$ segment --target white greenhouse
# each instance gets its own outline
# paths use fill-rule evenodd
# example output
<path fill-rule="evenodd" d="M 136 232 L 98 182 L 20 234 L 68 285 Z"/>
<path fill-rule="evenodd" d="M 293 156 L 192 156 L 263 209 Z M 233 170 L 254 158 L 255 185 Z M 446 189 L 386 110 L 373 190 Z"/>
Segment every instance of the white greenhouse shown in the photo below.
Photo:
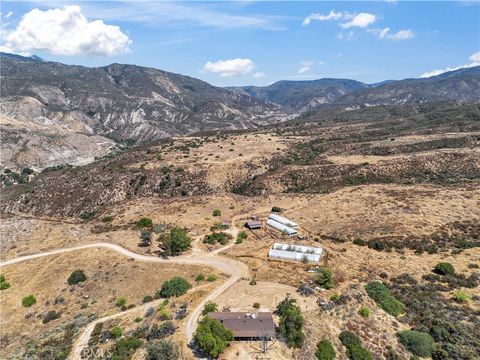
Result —
<path fill-rule="evenodd" d="M 275 243 L 272 248 L 269 252 L 269 258 L 275 259 L 295 261 L 303 261 L 307 260 L 309 262 L 319 262 L 323 249 L 319 247 L 313 247 Z"/>
<path fill-rule="evenodd" d="M 270 219 L 275 221 L 292 228 L 298 228 L 299 225 L 296 223 L 286 218 L 276 214 L 271 213 L 268 217 Z"/>
<path fill-rule="evenodd" d="M 267 224 L 273 228 L 282 232 L 290 236 L 293 236 L 297 234 L 297 231 L 294 229 L 288 226 L 274 220 L 270 219 L 268 219 Z"/>

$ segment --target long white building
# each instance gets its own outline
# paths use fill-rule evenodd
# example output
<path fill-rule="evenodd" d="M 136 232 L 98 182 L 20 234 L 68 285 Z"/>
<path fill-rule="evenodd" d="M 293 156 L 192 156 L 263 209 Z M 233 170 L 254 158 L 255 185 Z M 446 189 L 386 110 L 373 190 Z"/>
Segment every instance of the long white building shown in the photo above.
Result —
<path fill-rule="evenodd" d="M 295 229 L 298 228 L 299 225 L 296 223 L 282 216 L 272 213 L 267 217 L 270 219 L 280 223 L 287 226 Z"/>
<path fill-rule="evenodd" d="M 302 261 L 307 260 L 310 262 L 319 262 L 322 254 L 323 253 L 323 249 L 319 247 L 311 247 L 298 245 L 294 245 L 279 243 L 275 243 L 272 248 L 269 252 L 269 258 L 275 259 L 295 261 Z"/>
<path fill-rule="evenodd" d="M 297 234 L 297 230 L 284 224 L 283 224 L 272 219 L 268 219 L 267 221 L 267 225 L 271 226 L 271 227 L 284 233 L 290 236 L 293 236 Z"/>

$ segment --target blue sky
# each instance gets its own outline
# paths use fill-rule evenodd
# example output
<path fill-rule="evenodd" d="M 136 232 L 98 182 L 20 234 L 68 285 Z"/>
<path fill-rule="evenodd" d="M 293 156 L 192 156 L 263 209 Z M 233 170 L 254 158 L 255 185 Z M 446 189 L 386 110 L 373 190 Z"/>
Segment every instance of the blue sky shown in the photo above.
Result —
<path fill-rule="evenodd" d="M 233 2 L 99 1 L 83 1 L 69 2 L 53 1 L 2 1 L 2 50 L 25 54 L 36 54 L 46 59 L 71 64 L 101 66 L 116 62 L 150 66 L 199 78 L 216 85 L 263 85 L 284 79 L 310 80 L 325 77 L 350 78 L 369 83 L 390 79 L 417 77 L 433 70 L 480 64 L 480 2 L 424 2 L 402 1 L 309 2 L 237 1 Z"/>

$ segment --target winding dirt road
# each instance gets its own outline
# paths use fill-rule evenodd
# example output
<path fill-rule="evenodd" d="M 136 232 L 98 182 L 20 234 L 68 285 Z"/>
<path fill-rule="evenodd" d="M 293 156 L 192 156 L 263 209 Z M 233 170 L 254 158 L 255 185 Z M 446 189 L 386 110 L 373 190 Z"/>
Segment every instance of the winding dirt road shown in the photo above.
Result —
<path fill-rule="evenodd" d="M 181 264 L 208 266 L 216 268 L 229 275 L 230 277 L 227 281 L 207 295 L 197 307 L 192 311 L 187 319 L 185 326 L 185 333 L 188 343 L 192 340 L 196 325 L 205 303 L 208 301 L 212 301 L 220 295 L 241 278 L 247 278 L 249 275 L 248 267 L 243 263 L 238 261 L 217 255 L 218 253 L 227 249 L 234 245 L 233 241 L 229 244 L 210 253 L 206 253 L 197 247 L 198 239 L 194 243 L 193 250 L 191 254 L 165 259 L 153 256 L 144 255 L 136 253 L 115 244 L 101 242 L 54 250 L 30 255 L 22 256 L 0 262 L 0 267 L 14 264 L 38 258 L 92 248 L 103 248 L 108 249 L 125 256 L 139 261 L 160 263 Z M 132 312 L 141 310 L 154 305 L 159 301 L 145 304 L 126 311 L 102 318 L 100 318 L 88 324 L 83 332 L 74 343 L 69 359 L 74 360 L 80 360 L 82 350 L 88 346 L 88 341 L 96 323 L 125 315 Z M 230 233 L 236 236 L 237 229 L 231 229 Z"/>

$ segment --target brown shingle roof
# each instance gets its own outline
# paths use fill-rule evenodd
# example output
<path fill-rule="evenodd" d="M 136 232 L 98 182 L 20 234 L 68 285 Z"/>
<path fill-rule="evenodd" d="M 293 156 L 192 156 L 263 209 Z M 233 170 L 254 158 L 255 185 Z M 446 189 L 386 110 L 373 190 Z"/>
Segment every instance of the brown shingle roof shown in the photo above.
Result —
<path fill-rule="evenodd" d="M 265 337 L 269 338 L 275 336 L 275 327 L 271 312 L 258 312 L 254 313 L 240 312 L 212 312 L 207 315 L 213 319 L 220 321 L 224 326 L 232 331 L 235 338 L 258 338 Z"/>

